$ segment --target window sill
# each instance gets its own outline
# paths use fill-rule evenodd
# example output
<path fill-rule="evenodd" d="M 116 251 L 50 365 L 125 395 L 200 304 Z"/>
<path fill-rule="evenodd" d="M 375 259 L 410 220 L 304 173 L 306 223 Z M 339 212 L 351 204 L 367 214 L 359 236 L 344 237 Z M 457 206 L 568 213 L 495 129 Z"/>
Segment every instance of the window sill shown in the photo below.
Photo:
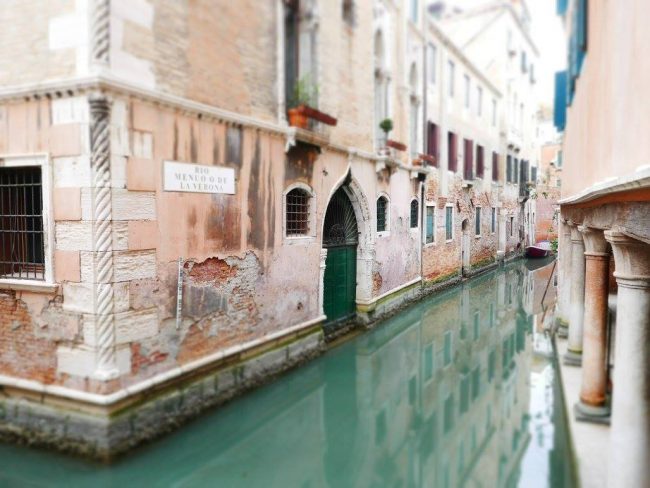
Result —
<path fill-rule="evenodd" d="M 435 247 L 436 243 L 435 241 L 428 243 L 424 243 L 424 246 L 423 246 L 426 250 L 426 248 Z"/>
<path fill-rule="evenodd" d="M 29 291 L 45 293 L 55 293 L 57 290 L 59 285 L 56 283 L 48 283 L 43 281 L 29 280 L 0 279 L 0 289 L 22 291 Z"/>
<path fill-rule="evenodd" d="M 452 243 L 454 242 L 454 238 L 452 236 L 452 239 L 448 239 L 444 242 L 447 244 Z"/>
<path fill-rule="evenodd" d="M 308 244 L 314 241 L 315 240 L 315 236 L 285 236 L 284 239 L 284 243 L 290 245 L 295 245 Z"/>
<path fill-rule="evenodd" d="M 390 236 L 390 232 L 389 230 L 387 231 L 377 231 L 377 237 L 388 237 Z"/>

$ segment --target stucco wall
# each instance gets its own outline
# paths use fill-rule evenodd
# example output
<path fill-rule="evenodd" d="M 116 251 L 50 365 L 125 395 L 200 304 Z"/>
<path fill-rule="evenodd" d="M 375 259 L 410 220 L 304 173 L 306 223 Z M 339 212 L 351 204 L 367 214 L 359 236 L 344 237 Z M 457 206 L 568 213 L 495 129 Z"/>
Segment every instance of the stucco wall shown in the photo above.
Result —
<path fill-rule="evenodd" d="M 650 158 L 650 146 L 644 143 L 650 126 L 650 121 L 647 115 L 650 111 L 650 99 L 647 95 L 647 87 L 650 82 L 650 66 L 640 60 L 645 59 L 650 36 L 646 27 L 647 3 L 642 0 L 632 0 L 623 7 L 611 2 L 591 2 L 589 6 L 588 47 L 580 75 L 576 83 L 576 90 L 572 105 L 567 110 L 567 122 L 564 135 L 564 164 L 562 184 L 562 198 L 570 197 L 595 184 L 614 177 L 632 174 L 638 167 L 647 165 Z"/>

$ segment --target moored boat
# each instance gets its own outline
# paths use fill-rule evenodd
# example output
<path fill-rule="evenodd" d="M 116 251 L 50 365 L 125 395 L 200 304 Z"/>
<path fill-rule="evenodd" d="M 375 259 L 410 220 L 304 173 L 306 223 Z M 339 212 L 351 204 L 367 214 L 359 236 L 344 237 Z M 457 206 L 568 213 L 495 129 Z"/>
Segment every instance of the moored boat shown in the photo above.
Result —
<path fill-rule="evenodd" d="M 542 258 L 546 257 L 550 254 L 551 250 L 551 245 L 549 241 L 539 241 L 533 245 L 526 247 L 526 256 L 532 258 Z"/>

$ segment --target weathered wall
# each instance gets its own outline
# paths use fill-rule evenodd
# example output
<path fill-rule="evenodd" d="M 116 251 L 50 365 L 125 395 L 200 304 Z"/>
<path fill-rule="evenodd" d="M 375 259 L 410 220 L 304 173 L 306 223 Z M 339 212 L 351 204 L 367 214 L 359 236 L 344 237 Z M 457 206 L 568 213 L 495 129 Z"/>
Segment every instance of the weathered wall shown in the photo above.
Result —
<path fill-rule="evenodd" d="M 650 125 L 647 115 L 650 111 L 650 99 L 647 95 L 647 88 L 650 81 L 650 65 L 638 61 L 644 58 L 650 38 L 650 34 L 644 26 L 647 13 L 647 3 L 642 0 L 631 0 L 623 9 L 610 2 L 593 2 L 589 5 L 588 26 L 588 48 L 576 86 L 575 96 L 571 105 L 567 110 L 567 122 L 564 134 L 564 164 L 562 184 L 562 198 L 571 197 L 597 183 L 613 177 L 632 174 L 636 169 L 647 164 L 650 157 L 650 145 L 644 144 Z"/>

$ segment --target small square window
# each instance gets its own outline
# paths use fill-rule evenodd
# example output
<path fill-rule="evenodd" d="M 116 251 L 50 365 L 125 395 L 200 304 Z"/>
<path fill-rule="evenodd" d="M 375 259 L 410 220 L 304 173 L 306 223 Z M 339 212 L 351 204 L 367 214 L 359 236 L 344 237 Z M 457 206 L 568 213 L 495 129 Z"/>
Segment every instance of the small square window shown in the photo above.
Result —
<path fill-rule="evenodd" d="M 42 173 L 40 166 L 27 166 L 23 167 L 0 167 L 0 278 L 7 279 L 32 280 L 45 280 L 45 260 L 43 212 Z"/>
<path fill-rule="evenodd" d="M 310 228 L 309 216 L 311 195 L 306 190 L 297 188 L 290 191 L 286 196 L 286 233 L 287 237 L 305 236 L 309 234 Z"/>

